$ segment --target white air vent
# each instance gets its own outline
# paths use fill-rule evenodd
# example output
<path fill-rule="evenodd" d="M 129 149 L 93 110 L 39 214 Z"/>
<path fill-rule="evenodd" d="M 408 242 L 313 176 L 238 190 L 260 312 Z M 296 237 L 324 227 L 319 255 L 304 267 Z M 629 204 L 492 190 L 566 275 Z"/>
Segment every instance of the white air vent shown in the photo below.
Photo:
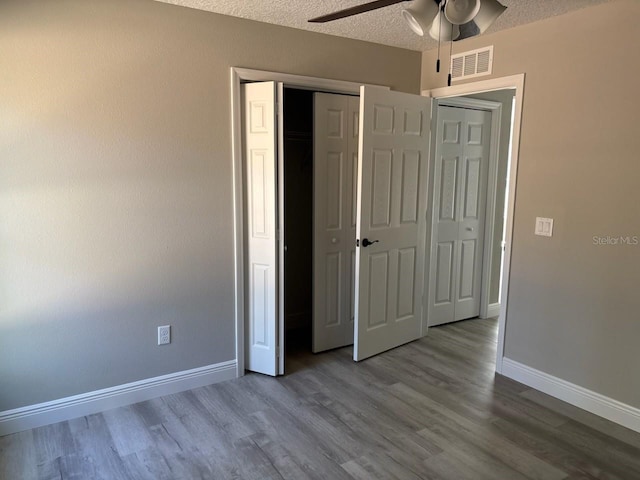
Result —
<path fill-rule="evenodd" d="M 458 54 L 452 56 L 451 61 L 451 70 L 452 80 L 459 80 L 492 74 L 493 49 L 493 45 L 480 49 L 469 51 Z"/>

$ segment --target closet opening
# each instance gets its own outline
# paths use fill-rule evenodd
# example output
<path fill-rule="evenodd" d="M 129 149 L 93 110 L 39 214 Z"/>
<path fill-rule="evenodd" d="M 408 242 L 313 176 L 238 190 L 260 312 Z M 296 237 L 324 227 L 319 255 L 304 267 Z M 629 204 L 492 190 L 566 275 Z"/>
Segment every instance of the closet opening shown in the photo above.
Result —
<path fill-rule="evenodd" d="M 313 298 L 313 169 L 314 146 L 313 139 L 313 91 L 289 88 L 285 88 L 283 101 L 284 180 L 284 255 L 284 298 L 285 364 L 289 355 L 293 353 L 310 352 L 312 344 Z"/>
<path fill-rule="evenodd" d="M 288 356 L 312 352 L 317 353 L 353 344 L 354 333 L 355 231 L 355 191 L 358 157 L 357 153 L 359 97 L 292 88 L 283 88 L 282 123 L 283 160 L 281 168 L 283 177 L 284 233 L 284 291 L 283 300 L 285 373 Z"/>

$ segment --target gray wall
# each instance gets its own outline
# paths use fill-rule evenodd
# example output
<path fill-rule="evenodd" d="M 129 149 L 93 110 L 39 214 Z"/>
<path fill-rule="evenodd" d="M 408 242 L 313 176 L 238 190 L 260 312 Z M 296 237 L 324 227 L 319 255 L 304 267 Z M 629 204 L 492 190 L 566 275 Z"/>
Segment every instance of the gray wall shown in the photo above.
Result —
<path fill-rule="evenodd" d="M 493 254 L 490 275 L 489 303 L 494 304 L 499 302 L 502 250 L 501 244 L 503 240 L 504 224 L 504 214 L 508 167 L 509 149 L 511 134 L 511 127 L 512 105 L 515 91 L 507 89 L 468 96 L 472 98 L 494 101 L 502 104 L 500 135 L 498 151 L 496 198 L 492 247 Z"/>
<path fill-rule="evenodd" d="M 640 200 L 638 191 L 640 138 L 637 117 L 640 58 L 634 51 L 640 43 L 640 30 L 636 25 L 640 15 L 640 1 L 618 0 L 535 23 L 454 44 L 454 53 L 494 44 L 494 77 L 526 72 L 511 271 L 505 346 L 506 357 L 635 407 L 640 407 L 639 345 L 640 335 L 638 288 L 640 281 L 640 246 L 598 246 L 593 243 L 593 236 L 640 235 Z M 425 89 L 446 85 L 446 75 L 434 73 L 435 52 L 424 52 L 422 85 Z M 535 216 L 555 218 L 554 237 L 548 238 L 533 235 Z"/>
<path fill-rule="evenodd" d="M 235 358 L 233 285 L 232 184 L 229 66 L 237 66 L 389 85 L 395 89 L 417 93 L 420 87 L 420 53 L 282 28 L 144 0 L 31 1 L 4 0 L 0 8 L 0 411 Z M 156 347 L 156 326 L 172 324 L 173 344 Z"/>

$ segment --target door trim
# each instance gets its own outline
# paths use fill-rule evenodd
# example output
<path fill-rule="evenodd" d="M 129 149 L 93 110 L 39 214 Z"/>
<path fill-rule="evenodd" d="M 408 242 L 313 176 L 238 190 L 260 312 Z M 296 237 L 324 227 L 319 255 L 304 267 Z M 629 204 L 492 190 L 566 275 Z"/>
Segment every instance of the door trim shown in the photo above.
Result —
<path fill-rule="evenodd" d="M 498 335 L 496 357 L 496 373 L 502 373 L 504 355 L 505 333 L 508 311 L 508 295 L 511 261 L 513 234 L 514 212 L 519 148 L 525 77 L 525 73 L 447 87 L 436 88 L 422 91 L 422 95 L 428 96 L 436 99 L 440 99 L 505 89 L 515 89 L 515 100 L 513 117 L 511 155 L 509 179 L 507 215 L 505 233 L 505 244 L 504 259 L 502 271 L 502 285 Z"/>
<path fill-rule="evenodd" d="M 245 189 L 242 176 L 244 158 L 242 152 L 242 107 L 240 95 L 240 84 L 244 81 L 269 81 L 282 82 L 285 87 L 291 87 L 301 89 L 318 90 L 336 93 L 359 94 L 361 85 L 375 86 L 389 90 L 389 86 L 384 86 L 283 73 L 235 67 L 230 67 L 231 131 L 233 187 L 234 247 L 234 266 L 235 278 L 234 286 L 235 308 L 236 364 L 236 377 L 244 376 L 245 367 L 245 350 L 244 346 L 245 336 L 245 311 L 244 304 L 245 300 L 244 249 L 244 197 Z"/>
<path fill-rule="evenodd" d="M 502 103 L 484 100 L 465 98 L 445 98 L 438 101 L 438 106 L 450 106 L 490 111 L 492 115 L 488 176 L 486 185 L 487 191 L 486 207 L 485 208 L 483 261 L 482 268 L 479 318 L 488 318 L 491 270 L 493 255 L 493 233 L 495 225 L 495 212 L 498 175 L 498 157 L 501 131 Z M 431 219 L 431 245 L 433 242 L 433 219 Z M 432 155 L 431 162 L 435 161 Z"/>

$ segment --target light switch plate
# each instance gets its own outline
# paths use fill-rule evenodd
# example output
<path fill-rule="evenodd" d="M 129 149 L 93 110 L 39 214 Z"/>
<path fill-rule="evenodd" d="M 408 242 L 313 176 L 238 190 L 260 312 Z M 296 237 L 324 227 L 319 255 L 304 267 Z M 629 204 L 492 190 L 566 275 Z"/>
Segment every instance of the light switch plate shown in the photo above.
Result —
<path fill-rule="evenodd" d="M 535 233 L 536 235 L 543 236 L 551 237 L 553 232 L 553 218 L 548 218 L 536 217 Z"/>

